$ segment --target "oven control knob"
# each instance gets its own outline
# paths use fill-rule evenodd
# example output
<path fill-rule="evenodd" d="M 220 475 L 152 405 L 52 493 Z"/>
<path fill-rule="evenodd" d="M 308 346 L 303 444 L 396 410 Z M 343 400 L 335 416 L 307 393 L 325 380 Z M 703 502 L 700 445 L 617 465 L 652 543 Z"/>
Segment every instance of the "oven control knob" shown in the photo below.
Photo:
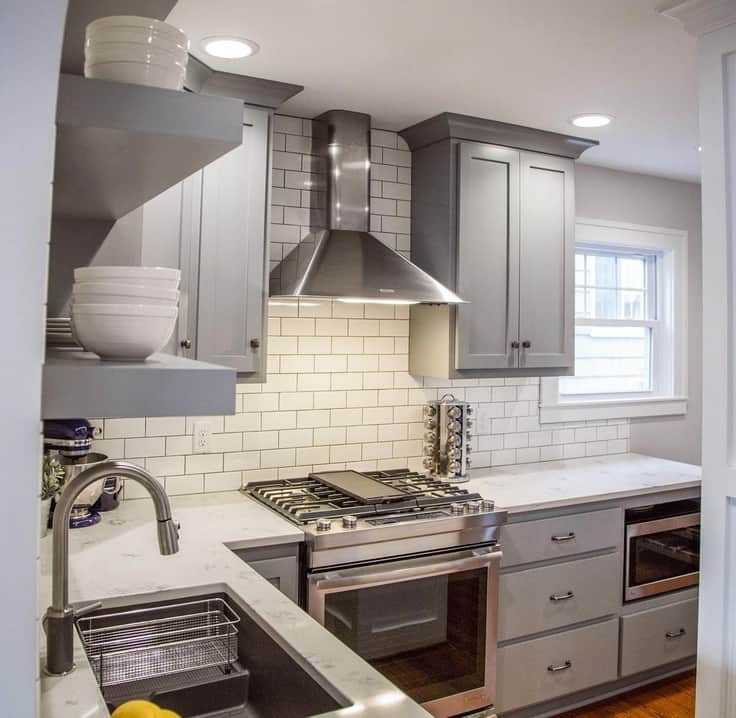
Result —
<path fill-rule="evenodd" d="M 466 503 L 466 508 L 469 513 L 476 513 L 480 512 L 481 506 L 481 501 L 476 500 L 474 501 L 470 501 Z"/>
<path fill-rule="evenodd" d="M 317 531 L 327 531 L 331 530 L 332 524 L 331 519 L 321 518 L 323 519 L 318 519 L 316 525 Z"/>
<path fill-rule="evenodd" d="M 482 509 L 484 511 L 493 511 L 495 508 L 495 503 L 493 500 L 487 499 L 483 499 L 481 503 Z"/>
<path fill-rule="evenodd" d="M 460 503 L 452 503 L 450 506 L 450 510 L 453 515 L 460 515 L 464 513 L 464 504 Z"/>
<path fill-rule="evenodd" d="M 357 524 L 357 517 L 353 515 L 345 515 L 342 519 L 342 527 L 348 529 L 352 529 L 356 528 Z"/>

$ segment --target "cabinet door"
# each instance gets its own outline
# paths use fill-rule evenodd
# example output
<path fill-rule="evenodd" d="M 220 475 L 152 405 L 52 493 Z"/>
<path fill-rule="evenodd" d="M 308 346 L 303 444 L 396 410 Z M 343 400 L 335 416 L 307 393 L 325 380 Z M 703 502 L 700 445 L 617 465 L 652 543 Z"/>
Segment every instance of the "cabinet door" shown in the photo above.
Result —
<path fill-rule="evenodd" d="M 481 369 L 517 367 L 518 353 L 510 345 L 518 339 L 519 259 L 518 251 L 519 231 L 519 154 L 516 150 L 473 143 L 460 143 L 459 148 L 459 173 L 457 293 L 470 304 L 458 305 L 457 312 L 455 365 L 457 369 Z"/>
<path fill-rule="evenodd" d="M 199 286 L 197 332 L 197 359 L 230 366 L 243 373 L 252 373 L 260 369 L 261 357 L 265 361 L 265 313 L 267 300 L 266 257 L 269 187 L 269 162 L 270 114 L 264 110 L 245 108 L 243 144 L 203 169 L 202 210 L 199 255 Z"/>
<path fill-rule="evenodd" d="M 180 267 L 182 274 L 180 288 L 179 311 L 177 328 L 163 352 L 195 358 L 198 281 L 198 265 L 202 172 L 199 171 L 151 200 L 142 207 L 141 252 L 140 264 L 144 266 Z"/>
<path fill-rule="evenodd" d="M 519 332 L 521 343 L 519 366 L 531 368 L 572 368 L 574 363 L 574 164 L 572 160 L 521 151 L 521 197 L 519 258 L 520 276 Z"/>

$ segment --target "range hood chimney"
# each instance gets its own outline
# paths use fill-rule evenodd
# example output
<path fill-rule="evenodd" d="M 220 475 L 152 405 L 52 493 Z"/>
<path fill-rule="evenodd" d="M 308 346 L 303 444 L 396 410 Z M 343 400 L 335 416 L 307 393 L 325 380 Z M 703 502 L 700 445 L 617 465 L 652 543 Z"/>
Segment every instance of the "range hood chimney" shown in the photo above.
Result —
<path fill-rule="evenodd" d="M 462 303 L 460 298 L 421 269 L 369 233 L 370 200 L 369 187 L 370 157 L 370 115 L 341 110 L 332 110 L 314 119 L 315 149 L 325 165 L 319 181 L 311 187 L 313 196 L 322 190 L 325 201 L 322 207 L 314 208 L 311 213 L 311 231 L 270 273 L 270 296 L 288 298 L 327 298 L 345 301 L 405 304 L 421 303 L 444 304 Z"/>

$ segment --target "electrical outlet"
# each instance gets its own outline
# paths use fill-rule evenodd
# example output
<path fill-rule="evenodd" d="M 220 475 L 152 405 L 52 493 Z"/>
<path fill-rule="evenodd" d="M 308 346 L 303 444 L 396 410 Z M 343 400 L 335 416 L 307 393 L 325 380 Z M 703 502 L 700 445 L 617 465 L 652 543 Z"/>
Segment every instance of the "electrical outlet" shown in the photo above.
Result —
<path fill-rule="evenodd" d="M 194 453 L 207 453 L 210 449 L 211 425 L 209 421 L 199 421 L 194 422 L 193 431 L 193 449 Z"/>

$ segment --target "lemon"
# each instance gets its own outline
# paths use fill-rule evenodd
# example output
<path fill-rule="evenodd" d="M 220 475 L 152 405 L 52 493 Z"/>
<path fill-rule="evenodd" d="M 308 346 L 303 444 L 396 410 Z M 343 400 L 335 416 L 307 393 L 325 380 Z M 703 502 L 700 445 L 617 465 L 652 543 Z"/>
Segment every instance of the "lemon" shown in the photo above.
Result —
<path fill-rule="evenodd" d="M 160 709 L 159 718 L 182 718 L 179 714 L 167 709 Z"/>
<path fill-rule="evenodd" d="M 143 700 L 132 700 L 120 705 L 112 714 L 111 718 L 161 718 L 161 710 L 153 703 Z M 171 718 L 169 715 L 165 718 Z"/>

